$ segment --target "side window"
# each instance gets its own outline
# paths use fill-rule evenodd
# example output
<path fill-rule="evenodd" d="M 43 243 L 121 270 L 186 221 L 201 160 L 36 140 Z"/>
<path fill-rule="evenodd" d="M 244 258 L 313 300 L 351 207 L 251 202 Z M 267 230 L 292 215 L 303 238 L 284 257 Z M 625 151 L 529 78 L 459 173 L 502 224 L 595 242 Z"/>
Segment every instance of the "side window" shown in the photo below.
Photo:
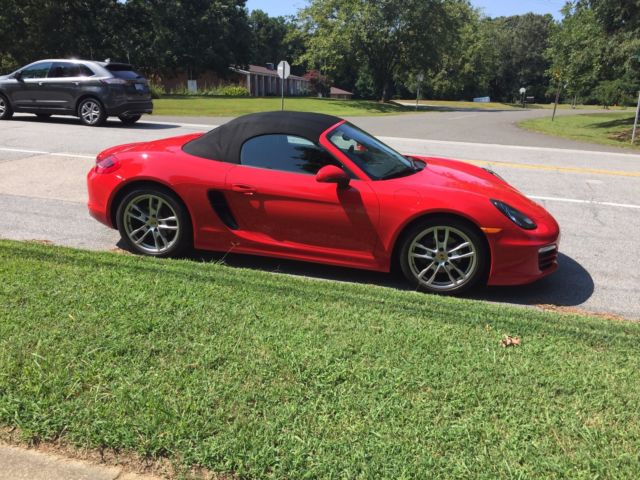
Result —
<path fill-rule="evenodd" d="M 78 76 L 83 77 L 90 77 L 95 75 L 95 74 L 90 68 L 85 65 L 81 64 L 79 64 L 78 66 L 77 64 L 79 71 Z"/>
<path fill-rule="evenodd" d="M 52 64 L 51 62 L 41 62 L 30 66 L 22 70 L 21 69 L 22 79 L 37 79 L 46 78 Z"/>
<path fill-rule="evenodd" d="M 68 62 L 55 62 L 52 67 L 48 74 L 48 78 L 58 78 L 79 77 L 83 77 L 92 76 L 93 72 L 89 68 L 84 65 Z"/>
<path fill-rule="evenodd" d="M 309 140 L 300 137 L 278 134 L 260 136 L 249 139 L 242 146 L 240 158 L 241 164 L 261 168 L 312 175 L 316 174 L 321 167 L 328 165 L 335 165 L 343 169 L 341 164 L 329 153 Z"/>

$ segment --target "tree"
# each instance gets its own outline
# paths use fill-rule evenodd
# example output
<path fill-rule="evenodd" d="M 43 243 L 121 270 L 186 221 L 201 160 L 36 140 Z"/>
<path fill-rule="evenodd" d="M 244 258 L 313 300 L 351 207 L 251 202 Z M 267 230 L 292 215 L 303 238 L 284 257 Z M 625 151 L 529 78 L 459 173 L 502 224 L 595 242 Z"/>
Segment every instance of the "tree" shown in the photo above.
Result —
<path fill-rule="evenodd" d="M 357 62 L 360 71 L 370 76 L 375 94 L 383 101 L 387 101 L 393 92 L 395 80 L 406 70 L 427 70 L 435 64 L 448 44 L 451 36 L 457 29 L 456 18 L 450 15 L 445 3 L 435 0 L 312 0 L 309 6 L 300 12 L 300 24 L 306 33 L 307 51 L 304 57 L 309 66 L 320 66 L 331 73 L 344 69 L 347 61 Z"/>

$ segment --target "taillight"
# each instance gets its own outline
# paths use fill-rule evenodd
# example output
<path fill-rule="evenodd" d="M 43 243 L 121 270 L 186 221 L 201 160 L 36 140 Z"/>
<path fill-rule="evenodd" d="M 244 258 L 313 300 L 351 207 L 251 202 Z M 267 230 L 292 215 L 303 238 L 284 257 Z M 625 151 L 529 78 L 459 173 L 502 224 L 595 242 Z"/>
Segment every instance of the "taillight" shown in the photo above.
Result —
<path fill-rule="evenodd" d="M 121 165 L 119 160 L 115 156 L 111 155 L 103 159 L 97 158 L 96 163 L 95 172 L 99 174 L 105 174 L 110 173 L 118 169 Z"/>
<path fill-rule="evenodd" d="M 128 82 L 126 80 L 118 78 L 106 78 L 108 79 L 103 79 L 99 81 L 104 84 L 119 85 L 126 85 Z"/>

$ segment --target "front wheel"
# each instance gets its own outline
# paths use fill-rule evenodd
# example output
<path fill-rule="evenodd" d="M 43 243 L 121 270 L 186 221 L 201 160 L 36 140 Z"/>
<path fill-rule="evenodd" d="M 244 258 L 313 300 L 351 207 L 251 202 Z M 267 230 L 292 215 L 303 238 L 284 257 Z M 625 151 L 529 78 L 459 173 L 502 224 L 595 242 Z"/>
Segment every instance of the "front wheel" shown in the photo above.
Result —
<path fill-rule="evenodd" d="M 119 118 L 121 122 L 125 125 L 132 125 L 139 121 L 141 117 L 141 115 L 131 115 L 129 116 L 121 115 L 117 118 Z"/>
<path fill-rule="evenodd" d="M 92 97 L 84 100 L 79 104 L 78 111 L 78 115 L 83 124 L 89 126 L 101 126 L 105 121 L 107 116 L 104 108 L 100 102 Z"/>
<path fill-rule="evenodd" d="M 13 115 L 13 111 L 10 104 L 7 99 L 7 98 L 0 94 L 0 120 L 10 120 Z"/>
<path fill-rule="evenodd" d="M 172 193 L 158 187 L 145 187 L 136 189 L 128 193 L 120 203 L 116 215 L 117 227 L 124 242 L 132 251 L 142 254 L 160 257 L 178 256 L 186 251 L 192 244 L 192 237 L 190 217 L 187 210 L 180 200 Z"/>
<path fill-rule="evenodd" d="M 399 253 L 399 261 L 402 272 L 412 285 L 421 290 L 437 293 L 450 294 L 458 294 L 470 289 L 484 279 L 489 262 L 489 252 L 481 233 L 466 222 L 454 218 L 442 217 L 422 222 L 411 228 L 404 237 Z"/>

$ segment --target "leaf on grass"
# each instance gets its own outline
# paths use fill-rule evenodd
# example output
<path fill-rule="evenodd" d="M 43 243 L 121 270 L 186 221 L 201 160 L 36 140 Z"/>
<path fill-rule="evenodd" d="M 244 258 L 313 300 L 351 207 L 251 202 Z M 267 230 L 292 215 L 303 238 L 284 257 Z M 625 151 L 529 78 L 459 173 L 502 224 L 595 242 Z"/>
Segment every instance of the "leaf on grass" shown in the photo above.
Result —
<path fill-rule="evenodd" d="M 518 346 L 522 343 L 520 337 L 514 337 L 507 335 L 505 335 L 501 342 L 502 347 Z"/>

